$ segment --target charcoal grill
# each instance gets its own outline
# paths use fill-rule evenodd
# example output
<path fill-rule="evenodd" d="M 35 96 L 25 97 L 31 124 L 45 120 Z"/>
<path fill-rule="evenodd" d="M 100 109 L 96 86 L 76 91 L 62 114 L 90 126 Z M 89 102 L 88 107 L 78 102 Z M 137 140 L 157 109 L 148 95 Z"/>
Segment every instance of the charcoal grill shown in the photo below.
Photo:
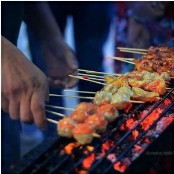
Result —
<path fill-rule="evenodd" d="M 153 104 L 146 103 L 134 106 L 128 114 L 122 113 L 122 117 L 108 125 L 107 131 L 102 134 L 101 138 L 95 138 L 93 142 L 89 145 L 74 147 L 70 154 L 65 153 L 65 147 L 70 143 L 76 142 L 72 139 L 68 139 L 59 137 L 53 138 L 47 138 L 44 142 L 24 156 L 22 160 L 11 166 L 7 173 L 19 174 L 33 174 L 37 173 L 48 174 L 58 174 L 79 173 L 83 174 L 88 173 L 94 174 L 101 173 L 103 174 L 108 173 L 124 173 L 141 172 L 147 173 L 152 167 L 157 162 L 164 156 L 174 156 L 173 143 L 173 131 L 174 125 L 173 120 L 162 132 L 157 132 L 156 129 L 157 125 L 162 118 L 167 117 L 171 114 L 174 114 L 174 88 L 172 88 L 166 95 L 162 97 L 160 101 L 156 102 L 141 119 L 140 118 L 130 130 L 123 131 L 119 128 L 130 118 L 135 118 L 146 108 Z M 149 127 L 145 131 L 140 125 L 158 108 L 163 108 L 163 109 L 158 116 Z M 133 140 L 132 134 L 136 129 L 139 134 Z M 84 161 L 88 159 L 90 161 L 88 167 L 84 166 Z M 135 151 L 135 147 L 139 147 L 141 151 Z M 92 146 L 92 151 L 88 148 Z M 173 172 L 169 169 L 168 173 Z M 165 104 L 167 100 L 168 104 Z M 155 155 L 154 153 L 160 153 Z"/>

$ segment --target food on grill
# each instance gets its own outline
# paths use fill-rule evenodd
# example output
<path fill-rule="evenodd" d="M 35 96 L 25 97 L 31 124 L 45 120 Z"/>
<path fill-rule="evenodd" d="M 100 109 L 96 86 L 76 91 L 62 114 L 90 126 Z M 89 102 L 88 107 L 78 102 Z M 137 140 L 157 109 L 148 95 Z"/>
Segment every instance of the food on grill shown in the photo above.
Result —
<path fill-rule="evenodd" d="M 101 132 L 106 130 L 106 127 L 108 123 L 107 122 L 104 116 L 97 113 L 92 115 L 91 115 L 86 118 L 84 122 L 91 125 L 97 132 Z"/>
<path fill-rule="evenodd" d="M 102 104 L 97 107 L 97 113 L 98 113 L 104 116 L 105 118 L 108 122 L 108 123 L 112 122 L 118 118 L 119 117 L 119 113 L 118 110 L 114 107 L 115 106 L 109 103 L 104 103 L 106 104 Z"/>
<path fill-rule="evenodd" d="M 95 113 L 96 109 L 97 106 L 94 104 L 93 103 L 81 102 L 82 103 L 78 104 L 74 111 L 70 114 L 71 119 L 72 119 L 77 122 L 80 123 L 82 123 L 88 116 L 89 115 Z"/>
<path fill-rule="evenodd" d="M 163 47 L 151 47 L 148 49 L 148 53 L 141 57 L 140 59 L 132 61 L 135 63 L 135 69 L 139 71 L 146 70 L 150 72 L 159 72 L 157 73 L 167 72 L 172 76 L 174 77 L 174 50 L 173 48 Z"/>
<path fill-rule="evenodd" d="M 63 137 L 71 138 L 72 136 L 72 129 L 75 127 L 76 123 L 69 117 L 65 117 L 59 121 L 58 122 L 57 130 L 59 135 Z"/>
<path fill-rule="evenodd" d="M 153 101 L 157 101 L 159 96 L 159 94 L 154 92 L 148 92 L 140 88 L 136 87 L 132 87 L 132 90 L 134 94 L 133 94 L 132 98 L 135 99 L 143 101 L 152 102 Z"/>
<path fill-rule="evenodd" d="M 148 91 L 156 92 L 162 95 L 166 93 L 166 82 L 164 81 L 169 81 L 170 79 L 170 75 L 166 72 L 161 74 L 161 75 L 157 73 L 151 73 L 147 71 L 138 72 L 136 71 L 132 71 L 134 72 L 126 73 L 126 74 L 119 77 L 106 76 L 105 79 L 107 84 L 103 89 L 103 90 L 107 90 L 109 92 L 111 91 L 112 94 L 116 93 L 119 88 L 122 87 L 138 87 Z M 115 88 L 114 92 L 113 93 L 113 88 Z M 108 85 L 110 86 L 107 86 Z"/>
<path fill-rule="evenodd" d="M 69 116 L 70 118 L 76 122 L 81 123 L 85 120 L 88 116 L 87 112 L 83 110 L 77 110 L 77 109 L 73 111 Z"/>
<path fill-rule="evenodd" d="M 102 91 L 97 91 L 94 98 L 94 103 L 98 104 L 102 104 L 100 103 L 107 101 L 111 101 L 113 94 L 112 93 L 107 91 L 101 90 Z"/>
<path fill-rule="evenodd" d="M 157 78 L 153 80 L 155 81 L 151 81 L 148 79 L 138 80 L 131 78 L 132 79 L 128 79 L 130 86 L 135 87 L 141 88 L 145 90 L 160 93 L 158 94 L 162 95 L 166 93 L 166 85 L 165 81 L 161 78 Z"/>
<path fill-rule="evenodd" d="M 104 85 L 103 91 L 106 91 L 111 93 L 114 94 L 117 92 L 118 88 L 117 86 L 112 84 L 111 82 L 109 85 L 108 83 L 105 87 Z"/>
<path fill-rule="evenodd" d="M 73 136 L 79 143 L 83 145 L 86 144 L 91 143 L 91 142 L 93 139 L 93 135 L 95 132 L 91 125 L 84 123 L 79 123 L 72 131 Z"/>
<path fill-rule="evenodd" d="M 91 114 L 95 113 L 96 107 L 97 106 L 92 103 L 82 102 L 78 104 L 75 109 L 76 110 L 78 111 L 81 110 L 87 113 L 87 114 Z"/>
<path fill-rule="evenodd" d="M 165 46 L 152 46 L 148 48 L 147 52 L 150 53 L 158 53 L 158 52 L 171 54 L 174 50 L 174 48 L 170 48 Z"/>

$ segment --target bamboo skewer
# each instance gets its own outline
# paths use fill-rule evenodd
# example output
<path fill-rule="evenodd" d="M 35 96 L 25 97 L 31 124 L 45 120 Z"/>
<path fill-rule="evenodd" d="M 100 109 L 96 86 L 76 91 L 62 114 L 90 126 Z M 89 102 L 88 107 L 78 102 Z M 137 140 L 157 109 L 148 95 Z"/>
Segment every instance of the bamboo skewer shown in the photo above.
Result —
<path fill-rule="evenodd" d="M 52 119 L 47 118 L 47 122 L 48 121 L 57 125 L 58 123 L 59 122 Z M 96 133 L 93 133 L 92 136 L 96 138 L 100 138 L 102 136 Z"/>
<path fill-rule="evenodd" d="M 94 97 L 90 97 L 80 96 L 73 96 L 61 95 L 53 94 L 49 94 L 50 96 L 63 97 L 77 98 L 90 99 L 92 99 L 93 101 Z M 131 100 L 128 102 L 137 103 L 145 103 L 142 101 Z"/>
<path fill-rule="evenodd" d="M 130 50 L 120 49 L 121 52 L 125 52 L 137 54 L 144 54 L 142 55 L 148 54 L 140 51 L 136 51 Z"/>
<path fill-rule="evenodd" d="M 123 59 L 119 57 L 108 57 L 108 58 L 121 61 L 124 62 L 132 64 L 136 64 L 134 62 Z"/>
<path fill-rule="evenodd" d="M 84 79 L 89 80 L 100 81 L 98 82 L 102 81 L 100 82 L 105 82 L 105 79 L 100 79 L 92 77 L 88 77 L 80 76 L 76 76 L 78 77 L 82 78 L 81 77 Z"/>
<path fill-rule="evenodd" d="M 73 90 L 68 90 L 66 89 L 63 91 L 72 92 L 84 93 L 89 94 L 96 94 L 96 92 L 87 91 L 83 91 Z"/>
<path fill-rule="evenodd" d="M 103 72 L 88 70 L 82 69 L 78 69 L 78 71 L 87 72 L 85 73 L 94 74 L 100 74 L 111 75 L 120 76 L 120 74 L 119 74 L 115 73 L 117 74 L 113 73 L 115 74 L 111 73 Z"/>
<path fill-rule="evenodd" d="M 50 105 L 45 105 L 48 107 L 55 108 L 56 109 L 69 110 L 73 111 L 75 109 L 71 108 L 63 107 Z"/>
<path fill-rule="evenodd" d="M 56 116 L 65 117 L 66 115 L 56 112 L 47 110 L 45 110 L 46 112 L 56 115 Z"/>
<path fill-rule="evenodd" d="M 47 118 L 47 121 L 52 123 L 57 124 L 59 122 L 52 119 Z"/>
<path fill-rule="evenodd" d="M 101 82 L 99 81 L 104 82 L 105 82 L 105 79 L 103 77 L 102 79 L 100 78 L 91 77 L 85 76 L 78 76 L 78 75 L 76 76 L 87 80 L 93 80 L 99 82 L 97 81 Z"/>
<path fill-rule="evenodd" d="M 82 78 L 81 76 L 77 76 L 69 75 L 71 77 L 83 80 L 88 81 L 102 85 L 107 85 L 104 83 L 98 82 L 93 80 L 87 79 Z"/>
<path fill-rule="evenodd" d="M 89 99 L 94 99 L 94 97 L 90 97 L 82 96 L 75 96 L 61 95 L 53 94 L 49 94 L 50 96 L 59 97 L 63 97 L 76 98 Z"/>
<path fill-rule="evenodd" d="M 118 57 L 114 57 L 114 56 L 111 58 L 116 58 L 125 60 L 130 61 L 132 61 L 136 59 L 137 58 L 130 58 Z"/>
<path fill-rule="evenodd" d="M 143 52 L 147 52 L 147 49 L 134 48 L 124 47 L 117 47 L 117 49 L 122 50 L 131 50 Z"/>
<path fill-rule="evenodd" d="M 101 76 L 90 74 L 78 73 L 78 75 L 90 77 L 94 77 L 104 79 L 104 76 Z"/>

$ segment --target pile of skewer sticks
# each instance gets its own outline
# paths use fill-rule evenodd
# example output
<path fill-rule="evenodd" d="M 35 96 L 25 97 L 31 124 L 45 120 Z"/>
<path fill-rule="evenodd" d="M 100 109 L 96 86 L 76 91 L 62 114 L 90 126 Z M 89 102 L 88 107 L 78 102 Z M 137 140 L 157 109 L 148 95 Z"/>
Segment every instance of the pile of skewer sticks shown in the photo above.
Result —
<path fill-rule="evenodd" d="M 78 69 L 78 73 L 76 76 L 72 75 L 68 75 L 71 77 L 90 82 L 102 85 L 103 86 L 105 86 L 106 85 L 105 80 L 105 76 L 113 76 L 118 77 L 123 75 L 124 74 L 112 73 L 102 72 L 90 70 L 80 69 Z M 72 90 L 68 89 L 64 91 L 70 92 L 81 93 L 92 95 L 93 96 L 79 96 L 77 95 L 73 96 L 69 95 L 65 95 L 49 94 L 49 96 L 56 97 L 63 97 L 76 98 L 93 100 L 96 93 L 97 92 L 88 91 L 84 91 Z M 117 47 L 120 51 L 125 52 L 137 54 L 141 54 L 143 55 L 147 53 L 147 51 L 146 49 L 130 48 L 121 47 Z M 131 58 L 113 57 L 108 57 L 117 60 L 118 60 L 129 63 L 134 64 L 133 60 L 136 58 Z M 46 105 L 46 107 L 51 108 L 57 109 L 68 110 L 72 111 L 75 109 L 71 108 L 63 107 L 50 105 Z M 53 114 L 60 117 L 64 117 L 65 115 L 61 113 L 55 112 L 48 109 L 46 109 L 46 112 Z M 145 102 L 141 101 L 130 100 L 130 102 L 135 103 L 143 103 Z M 49 119 L 47 120 L 50 122 L 58 124 L 57 123 L 57 121 Z M 165 88 L 169 90 L 172 88 Z M 174 77 L 171 77 L 172 80 Z"/>

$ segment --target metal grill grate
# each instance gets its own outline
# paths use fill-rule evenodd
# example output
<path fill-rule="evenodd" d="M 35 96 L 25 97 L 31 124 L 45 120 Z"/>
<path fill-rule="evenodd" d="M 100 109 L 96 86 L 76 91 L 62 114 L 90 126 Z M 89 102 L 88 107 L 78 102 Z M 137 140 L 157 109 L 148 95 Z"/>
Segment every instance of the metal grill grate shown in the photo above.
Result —
<path fill-rule="evenodd" d="M 108 130 L 104 133 L 100 139 L 96 139 L 90 144 L 95 148 L 91 152 L 89 151 L 87 155 L 83 153 L 86 149 L 86 145 L 81 148 L 77 147 L 73 149 L 73 156 L 61 153 L 63 148 L 69 143 L 75 141 L 72 139 L 67 139 L 59 137 L 55 139 L 51 139 L 47 140 L 40 145 L 35 149 L 25 156 L 19 163 L 15 165 L 10 169 L 8 173 L 26 173 L 24 174 L 31 173 L 29 174 L 41 173 L 52 174 L 57 173 L 61 174 L 70 173 L 76 173 L 77 169 L 81 169 L 83 160 L 89 156 L 93 153 L 98 153 L 101 149 L 101 144 L 110 139 L 116 142 L 100 159 L 95 159 L 92 165 L 88 171 L 88 173 L 110 173 L 113 167 L 113 163 L 112 163 L 106 159 L 108 154 L 113 153 L 117 155 L 117 159 L 114 163 L 123 159 L 131 150 L 134 145 L 147 134 L 147 132 L 153 128 L 159 120 L 169 112 L 174 113 L 174 102 L 168 105 L 159 116 L 147 130 L 141 130 L 139 135 L 136 139 L 131 142 L 127 142 L 127 138 L 131 135 L 132 131 L 139 129 L 139 125 L 158 107 L 164 106 L 164 101 L 167 99 L 173 101 L 173 94 L 174 88 L 168 92 L 160 101 L 155 103 L 151 109 L 146 113 L 144 117 L 137 122 L 138 123 L 120 137 L 122 138 L 117 141 L 114 140 L 114 135 L 118 132 L 120 127 L 127 119 L 139 114 L 140 111 L 147 107 L 147 103 L 136 106 L 133 111 L 125 117 L 123 113 L 123 117 L 116 121 L 112 124 L 108 126 Z"/>

